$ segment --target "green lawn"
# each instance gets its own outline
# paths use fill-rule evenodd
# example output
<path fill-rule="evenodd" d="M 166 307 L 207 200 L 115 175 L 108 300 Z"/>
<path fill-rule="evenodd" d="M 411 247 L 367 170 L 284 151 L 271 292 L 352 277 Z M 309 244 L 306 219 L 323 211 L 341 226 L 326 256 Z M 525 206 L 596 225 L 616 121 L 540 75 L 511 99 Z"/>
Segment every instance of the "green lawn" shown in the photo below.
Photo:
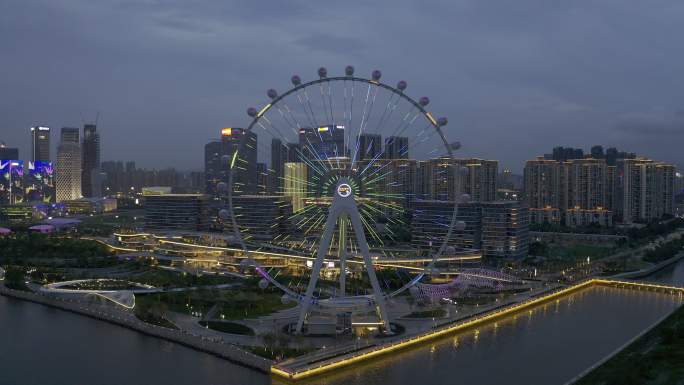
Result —
<path fill-rule="evenodd" d="M 281 301 L 281 296 L 280 292 L 267 292 L 263 293 L 247 291 L 236 291 L 235 295 L 223 301 L 221 308 L 217 314 L 217 318 L 223 316 L 224 319 L 232 320 L 236 320 L 248 318 L 255 318 L 268 315 L 278 311 L 293 307 L 297 304 L 293 302 L 284 305 Z"/>
<path fill-rule="evenodd" d="M 73 260 L 81 263 L 85 268 L 89 261 L 112 255 L 106 247 L 94 241 L 70 237 L 54 235 L 49 235 L 34 233 L 18 233 L 10 236 L 0 237 L 0 262 L 9 264 L 13 262 L 18 264 L 24 262 L 29 262 L 33 263 L 34 260 Z"/>
<path fill-rule="evenodd" d="M 168 307 L 164 304 L 151 300 L 149 296 L 136 296 L 136 305 L 134 309 L 134 312 L 137 318 L 144 322 L 163 327 L 173 329 L 177 329 L 176 325 L 169 321 L 165 316 L 166 312 L 168 311 Z"/>
<path fill-rule="evenodd" d="M 150 269 L 142 274 L 138 274 L 134 277 L 130 278 L 130 280 L 137 282 L 165 288 L 176 287 L 201 286 L 205 286 L 230 283 L 237 282 L 239 278 L 228 276 L 206 274 L 199 277 L 195 275 L 157 269 Z"/>
<path fill-rule="evenodd" d="M 548 245 L 548 256 L 556 258 L 569 259 L 584 259 L 588 257 L 595 259 L 609 256 L 615 252 L 615 248 L 610 246 L 604 246 L 584 244 L 561 245 L 561 244 L 552 243 Z"/>
<path fill-rule="evenodd" d="M 271 314 L 277 311 L 295 306 L 295 303 L 283 304 L 281 300 L 281 293 L 269 291 L 264 292 L 239 289 L 226 289 L 222 290 L 200 290 L 176 293 L 165 293 L 145 295 L 146 300 L 163 303 L 169 310 L 186 314 L 198 313 L 204 315 L 217 303 L 221 305 L 215 316 L 217 318 L 227 320 L 239 320 L 249 318 L 255 318 Z"/>

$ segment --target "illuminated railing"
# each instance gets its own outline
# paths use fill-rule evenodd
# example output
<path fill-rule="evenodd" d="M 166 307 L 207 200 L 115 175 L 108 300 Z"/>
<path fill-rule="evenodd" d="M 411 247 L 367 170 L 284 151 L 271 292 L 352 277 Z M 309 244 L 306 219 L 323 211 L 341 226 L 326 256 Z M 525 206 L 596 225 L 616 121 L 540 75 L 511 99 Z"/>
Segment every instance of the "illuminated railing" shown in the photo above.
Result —
<path fill-rule="evenodd" d="M 530 298 L 524 301 L 505 307 L 496 309 L 481 315 L 476 315 L 466 320 L 445 326 L 435 330 L 431 330 L 420 335 L 378 346 L 371 347 L 366 350 L 337 358 L 333 358 L 302 370 L 289 371 L 281 365 L 274 365 L 271 369 L 272 374 L 291 380 L 297 380 L 309 377 L 395 351 L 425 342 L 461 330 L 484 324 L 495 319 L 521 311 L 548 301 L 594 285 L 605 285 L 621 287 L 661 290 L 666 292 L 684 294 L 684 288 L 655 284 L 619 281 L 600 279 L 589 279 L 578 284 L 534 298 Z"/>
<path fill-rule="evenodd" d="M 136 252 L 140 250 L 135 249 L 120 247 L 111 244 L 96 238 L 86 237 L 82 237 L 82 239 L 95 241 L 102 244 L 110 249 L 118 251 Z"/>

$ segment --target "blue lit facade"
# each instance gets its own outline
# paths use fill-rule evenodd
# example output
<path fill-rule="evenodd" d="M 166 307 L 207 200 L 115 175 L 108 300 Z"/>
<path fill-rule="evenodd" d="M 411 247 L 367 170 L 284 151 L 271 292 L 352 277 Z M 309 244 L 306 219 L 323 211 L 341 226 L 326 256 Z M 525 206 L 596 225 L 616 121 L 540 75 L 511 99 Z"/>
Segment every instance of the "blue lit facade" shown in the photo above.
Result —
<path fill-rule="evenodd" d="M 25 189 L 25 200 L 30 202 L 55 203 L 55 185 L 54 170 L 52 162 L 46 162 L 38 161 L 34 162 L 28 161 L 28 168 L 25 173 L 25 179 L 24 183 Z"/>
<path fill-rule="evenodd" d="M 20 160 L 0 160 L 0 204 L 14 204 L 24 202 L 24 192 L 23 188 L 24 182 L 24 162 Z"/>

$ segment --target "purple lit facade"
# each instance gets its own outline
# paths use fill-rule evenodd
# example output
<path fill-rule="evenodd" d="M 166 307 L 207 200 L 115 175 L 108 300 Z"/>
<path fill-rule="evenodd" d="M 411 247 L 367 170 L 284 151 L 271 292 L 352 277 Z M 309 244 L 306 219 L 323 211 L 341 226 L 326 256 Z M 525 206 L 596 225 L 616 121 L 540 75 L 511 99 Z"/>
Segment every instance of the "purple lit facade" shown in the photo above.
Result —
<path fill-rule="evenodd" d="M 24 186 L 25 184 L 25 200 L 30 202 L 55 203 L 55 181 L 53 164 L 50 162 L 35 161 L 37 162 L 28 162 L 28 168 L 25 177 Z"/>
<path fill-rule="evenodd" d="M 20 160 L 0 160 L 0 204 L 14 204 L 24 202 L 24 191 L 23 187 L 24 183 L 24 162 Z"/>

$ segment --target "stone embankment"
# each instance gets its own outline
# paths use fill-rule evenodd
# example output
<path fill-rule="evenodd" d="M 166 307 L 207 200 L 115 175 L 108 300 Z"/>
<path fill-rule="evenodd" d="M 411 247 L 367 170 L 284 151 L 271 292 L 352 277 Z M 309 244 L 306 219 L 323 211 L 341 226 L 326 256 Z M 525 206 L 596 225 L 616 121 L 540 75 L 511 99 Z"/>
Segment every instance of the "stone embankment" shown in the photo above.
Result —
<path fill-rule="evenodd" d="M 270 373 L 273 361 L 255 355 L 236 346 L 222 341 L 216 338 L 205 337 L 189 333 L 182 330 L 171 329 L 150 324 L 140 321 L 132 312 L 115 309 L 110 306 L 105 307 L 93 306 L 81 302 L 52 297 L 37 293 L 10 289 L 0 284 L 0 295 L 28 301 L 57 308 L 115 324 L 152 336 L 160 338 L 180 344 L 255 369 L 265 373 Z"/>
<path fill-rule="evenodd" d="M 684 257 L 684 252 L 680 252 L 671 258 L 644 269 L 636 271 L 621 273 L 608 278 L 615 279 L 641 279 L 645 278 L 678 262 Z"/>

